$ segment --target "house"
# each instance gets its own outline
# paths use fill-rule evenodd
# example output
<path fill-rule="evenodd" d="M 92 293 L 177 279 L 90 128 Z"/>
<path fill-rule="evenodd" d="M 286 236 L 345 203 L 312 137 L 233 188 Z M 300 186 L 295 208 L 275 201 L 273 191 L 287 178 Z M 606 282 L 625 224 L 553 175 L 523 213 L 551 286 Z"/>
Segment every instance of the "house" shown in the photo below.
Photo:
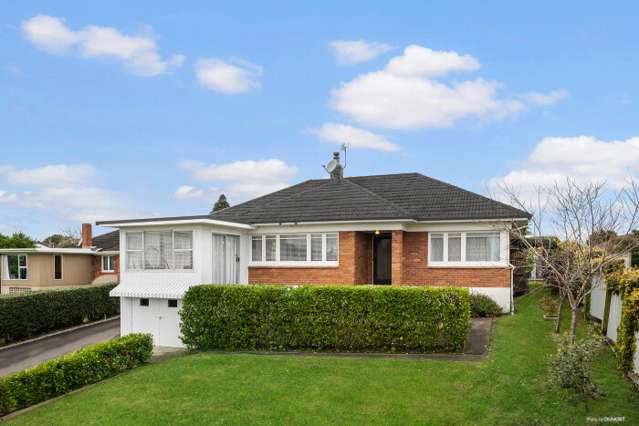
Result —
<path fill-rule="evenodd" d="M 121 271 L 121 283 L 110 293 L 121 298 L 121 334 L 151 332 L 159 346 L 182 346 L 179 336 L 179 311 L 182 297 L 190 286 L 202 283 L 227 283 L 273 285 L 317 285 L 363 284 L 431 286 L 460 286 L 492 297 L 507 312 L 512 309 L 512 268 L 509 262 L 510 226 L 516 221 L 525 224 L 530 217 L 526 212 L 417 173 L 353 177 L 342 177 L 340 168 L 330 179 L 309 180 L 290 187 L 208 215 L 105 221 L 98 224 L 121 229 L 120 250 L 124 267 Z"/>
<path fill-rule="evenodd" d="M 119 232 L 115 231 L 92 238 L 92 224 L 83 224 L 81 241 L 78 247 L 48 247 L 38 243 L 35 248 L 27 249 L 0 249 L 0 293 L 11 293 L 74 287 L 109 282 L 119 282 Z"/>

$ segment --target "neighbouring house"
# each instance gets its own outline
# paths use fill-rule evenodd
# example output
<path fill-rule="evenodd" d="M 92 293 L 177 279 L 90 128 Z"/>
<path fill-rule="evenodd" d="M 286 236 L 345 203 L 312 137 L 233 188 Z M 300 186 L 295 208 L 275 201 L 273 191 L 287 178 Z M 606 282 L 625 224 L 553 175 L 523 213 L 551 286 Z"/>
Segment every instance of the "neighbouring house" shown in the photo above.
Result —
<path fill-rule="evenodd" d="M 152 333 L 158 346 L 183 346 L 179 336 L 179 311 L 182 297 L 190 286 L 205 283 L 230 283 L 264 285 L 351 285 L 364 284 L 422 286 L 459 286 L 490 296 L 508 313 L 512 308 L 512 267 L 509 260 L 510 227 L 515 222 L 525 225 L 530 217 L 527 212 L 417 173 L 351 177 L 342 177 L 340 166 L 330 179 L 310 180 L 229 208 L 206 215 L 105 221 L 97 224 L 119 228 L 122 261 L 121 282 L 110 294 L 121 298 L 121 335 L 136 332 Z"/>
<path fill-rule="evenodd" d="M 38 243 L 35 248 L 25 249 L 0 249 L 0 293 L 6 293 L 27 292 L 32 291 L 76 287 L 109 282 L 119 282 L 119 231 L 114 231 L 92 238 L 92 224 L 83 224 L 81 241 L 78 247 L 48 247 Z"/>

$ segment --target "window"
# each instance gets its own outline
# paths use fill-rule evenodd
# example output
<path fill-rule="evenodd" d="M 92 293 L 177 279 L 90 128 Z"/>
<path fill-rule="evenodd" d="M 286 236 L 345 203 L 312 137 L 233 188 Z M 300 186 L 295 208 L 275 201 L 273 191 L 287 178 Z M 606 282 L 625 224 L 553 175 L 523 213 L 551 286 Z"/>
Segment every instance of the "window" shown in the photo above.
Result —
<path fill-rule="evenodd" d="M 253 236 L 251 242 L 252 240 L 252 246 L 251 259 L 254 261 L 261 261 L 262 259 L 262 237 L 260 236 Z"/>
<path fill-rule="evenodd" d="M 444 262 L 444 234 L 431 234 L 430 256 L 430 260 L 436 262 Z"/>
<path fill-rule="evenodd" d="M 498 233 L 468 233 L 466 236 L 466 261 L 499 261 L 500 253 L 500 239 Z"/>
<path fill-rule="evenodd" d="M 251 259 L 253 263 L 291 263 L 294 265 L 298 265 L 302 263 L 309 264 L 318 264 L 325 263 L 326 266 L 334 266 L 339 257 L 339 238 L 338 233 L 311 233 L 307 234 L 290 234 L 255 236 L 251 236 Z"/>
<path fill-rule="evenodd" d="M 115 257 L 114 255 L 110 255 L 108 256 L 102 256 L 101 260 L 102 262 L 102 272 L 114 272 L 115 268 Z"/>
<path fill-rule="evenodd" d="M 9 280 L 24 280 L 28 279 L 27 256 L 25 255 L 6 255 L 6 263 L 7 263 L 5 276 L 7 276 Z"/>
<path fill-rule="evenodd" d="M 280 235 L 280 261 L 307 261 L 307 237 L 303 234 L 296 234 L 294 235 Z"/>
<path fill-rule="evenodd" d="M 188 270 L 193 269 L 193 236 L 192 231 L 175 231 L 168 230 L 164 231 L 126 232 L 126 243 L 127 269 L 134 270 Z"/>
<path fill-rule="evenodd" d="M 169 299 L 168 302 L 168 307 L 171 308 L 177 308 L 178 304 L 178 301 L 175 299 Z"/>
<path fill-rule="evenodd" d="M 479 266 L 492 264 L 507 261 L 501 258 L 500 236 L 500 232 L 438 232 L 429 234 L 429 245 L 428 249 L 429 257 L 429 263 L 454 266 L 455 265 Z"/>
<path fill-rule="evenodd" d="M 149 306 L 149 299 L 147 298 L 141 298 L 140 301 L 140 306 L 147 307 Z"/>
<path fill-rule="evenodd" d="M 63 256 L 61 255 L 54 255 L 54 280 L 61 280 L 63 277 Z"/>

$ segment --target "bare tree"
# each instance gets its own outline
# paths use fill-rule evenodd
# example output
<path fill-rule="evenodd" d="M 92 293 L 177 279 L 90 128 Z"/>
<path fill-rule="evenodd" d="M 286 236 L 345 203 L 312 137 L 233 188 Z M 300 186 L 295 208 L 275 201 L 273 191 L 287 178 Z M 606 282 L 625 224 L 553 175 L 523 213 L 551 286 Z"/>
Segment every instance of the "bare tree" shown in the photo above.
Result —
<path fill-rule="evenodd" d="M 560 311 L 564 301 L 569 304 L 571 312 L 570 335 L 574 342 L 578 310 L 587 296 L 600 280 L 594 279 L 610 265 L 620 260 L 624 253 L 639 246 L 639 239 L 630 240 L 611 236 L 615 234 L 621 236 L 629 234 L 639 221 L 639 185 L 632 179 L 624 188 L 616 190 L 609 189 L 605 183 L 592 183 L 580 184 L 568 178 L 565 183 L 557 183 L 552 186 L 537 188 L 535 196 L 523 198 L 514 190 L 506 186 L 502 188 L 512 203 L 534 215 L 528 224 L 512 223 L 512 236 L 521 241 L 526 248 L 531 251 L 544 268 L 548 284 L 558 289 L 560 300 Z M 558 243 L 553 246 L 544 243 L 540 238 L 546 229 L 558 237 Z M 608 234 L 609 238 L 594 237 Z M 556 330 L 559 331 L 559 316 Z"/>

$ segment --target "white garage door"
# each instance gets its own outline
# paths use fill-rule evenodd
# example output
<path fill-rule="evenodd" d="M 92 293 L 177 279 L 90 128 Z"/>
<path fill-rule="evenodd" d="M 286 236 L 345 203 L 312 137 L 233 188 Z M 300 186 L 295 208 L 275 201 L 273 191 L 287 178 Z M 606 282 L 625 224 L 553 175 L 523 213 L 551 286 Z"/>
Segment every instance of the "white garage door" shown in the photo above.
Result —
<path fill-rule="evenodd" d="M 131 318 L 131 332 L 136 333 L 148 333 L 152 334 L 155 346 L 176 347 L 184 347 L 179 337 L 179 310 L 181 306 L 181 301 L 173 299 L 142 299 L 133 299 Z"/>

